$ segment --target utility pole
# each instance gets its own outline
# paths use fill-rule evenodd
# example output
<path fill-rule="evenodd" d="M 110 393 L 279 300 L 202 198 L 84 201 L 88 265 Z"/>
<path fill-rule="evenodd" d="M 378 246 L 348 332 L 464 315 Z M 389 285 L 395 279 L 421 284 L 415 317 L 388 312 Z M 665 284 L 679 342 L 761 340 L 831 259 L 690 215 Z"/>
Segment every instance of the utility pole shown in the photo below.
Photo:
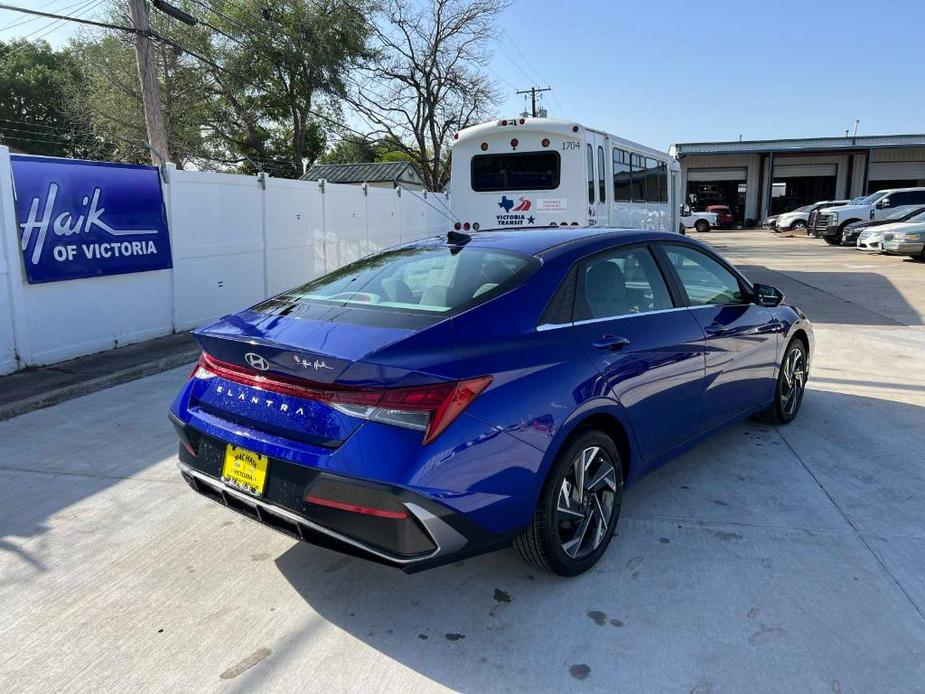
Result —
<path fill-rule="evenodd" d="M 161 103 L 150 38 L 150 30 L 147 6 L 145 0 L 127 0 L 135 33 L 136 54 L 139 78 L 142 93 L 148 140 L 152 150 L 152 160 L 155 165 L 164 164 L 169 159 L 168 144 L 164 122 Z"/>
<path fill-rule="evenodd" d="M 550 86 L 543 88 L 531 86 L 529 90 L 523 90 L 515 92 L 518 94 L 531 94 L 531 113 L 533 117 L 537 117 L 537 111 L 536 94 L 552 90 Z"/>

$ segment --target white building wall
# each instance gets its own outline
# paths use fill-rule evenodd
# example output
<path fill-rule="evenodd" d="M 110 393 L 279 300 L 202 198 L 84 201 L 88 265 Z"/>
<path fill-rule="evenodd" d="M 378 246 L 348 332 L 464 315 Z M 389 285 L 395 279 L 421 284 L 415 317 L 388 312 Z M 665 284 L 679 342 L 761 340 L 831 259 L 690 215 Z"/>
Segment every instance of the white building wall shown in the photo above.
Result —
<path fill-rule="evenodd" d="M 174 269 L 33 285 L 24 282 L 13 201 L 13 187 L 8 149 L 0 149 L 0 374 L 26 366 L 48 364 L 195 327 L 317 277 L 344 264 L 392 245 L 447 231 L 446 195 L 403 190 L 168 169 L 168 181 L 164 186 Z"/>

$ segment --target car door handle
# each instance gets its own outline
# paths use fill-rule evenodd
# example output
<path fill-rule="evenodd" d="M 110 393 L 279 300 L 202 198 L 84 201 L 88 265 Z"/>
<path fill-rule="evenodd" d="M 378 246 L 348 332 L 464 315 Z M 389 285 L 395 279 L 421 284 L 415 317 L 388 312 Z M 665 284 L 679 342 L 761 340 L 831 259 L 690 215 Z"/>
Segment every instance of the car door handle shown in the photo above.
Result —
<path fill-rule="evenodd" d="M 720 324 L 714 323 L 704 328 L 705 333 L 710 336 L 721 336 L 726 335 L 730 332 L 729 328 Z"/>
<path fill-rule="evenodd" d="M 604 334 L 598 341 L 593 342 L 593 346 L 598 349 L 614 351 L 618 351 L 630 343 L 630 342 L 627 338 L 608 334 Z"/>
<path fill-rule="evenodd" d="M 780 333 L 784 331 L 784 324 L 782 321 L 775 319 L 765 324 L 765 329 L 769 332 L 776 333 Z"/>

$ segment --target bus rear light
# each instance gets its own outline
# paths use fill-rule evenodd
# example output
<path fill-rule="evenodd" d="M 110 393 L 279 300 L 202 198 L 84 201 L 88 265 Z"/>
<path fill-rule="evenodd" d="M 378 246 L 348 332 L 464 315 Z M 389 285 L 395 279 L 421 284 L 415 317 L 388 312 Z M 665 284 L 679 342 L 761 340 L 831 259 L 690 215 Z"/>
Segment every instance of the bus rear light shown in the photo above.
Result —
<path fill-rule="evenodd" d="M 456 230 L 460 230 L 462 227 L 461 223 L 457 222 L 454 225 L 454 229 Z"/>
<path fill-rule="evenodd" d="M 579 130 L 579 129 L 578 125 L 574 125 L 572 129 L 573 132 L 577 133 Z"/>
<path fill-rule="evenodd" d="M 507 126 L 508 122 L 506 119 L 502 119 L 504 120 L 501 120 L 501 125 L 503 126 Z"/>
<path fill-rule="evenodd" d="M 559 225 L 555 222 L 553 222 L 549 225 L 552 227 L 556 227 Z"/>
<path fill-rule="evenodd" d="M 516 148 L 519 144 L 519 140 L 517 138 L 513 138 L 510 142 L 512 148 Z"/>
<path fill-rule="evenodd" d="M 524 118 L 520 118 L 519 123 L 520 125 L 524 125 L 525 124 L 525 120 Z"/>
<path fill-rule="evenodd" d="M 459 134 L 458 132 L 454 134 L 454 140 L 458 140 L 459 138 Z"/>
<path fill-rule="evenodd" d="M 488 147 L 488 146 L 487 142 L 483 142 L 480 146 L 482 151 L 487 151 Z"/>
<path fill-rule="evenodd" d="M 465 222 L 464 224 L 463 222 L 463 229 L 465 230 L 469 230 L 471 226 L 469 222 Z"/>
<path fill-rule="evenodd" d="M 550 141 L 548 138 L 544 138 L 541 143 L 544 148 L 547 147 L 549 147 L 550 143 Z"/>
<path fill-rule="evenodd" d="M 478 231 L 480 228 L 480 224 L 476 222 L 472 224 L 472 229 Z"/>
<path fill-rule="evenodd" d="M 579 226 L 579 224 L 580 223 L 572 221 L 574 222 L 571 222 L 571 226 Z"/>

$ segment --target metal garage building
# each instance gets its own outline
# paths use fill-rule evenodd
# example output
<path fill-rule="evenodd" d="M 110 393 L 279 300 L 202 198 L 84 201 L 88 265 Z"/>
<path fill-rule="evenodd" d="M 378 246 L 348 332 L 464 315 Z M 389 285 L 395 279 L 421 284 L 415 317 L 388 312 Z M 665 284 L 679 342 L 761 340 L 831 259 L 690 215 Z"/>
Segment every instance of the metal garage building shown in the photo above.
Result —
<path fill-rule="evenodd" d="M 682 168 L 682 186 L 689 200 L 698 210 L 710 204 L 728 204 L 740 223 L 752 222 L 819 200 L 849 198 L 892 187 L 925 186 L 925 134 L 698 143 L 682 143 L 673 146 L 670 152 L 680 160 Z"/>

